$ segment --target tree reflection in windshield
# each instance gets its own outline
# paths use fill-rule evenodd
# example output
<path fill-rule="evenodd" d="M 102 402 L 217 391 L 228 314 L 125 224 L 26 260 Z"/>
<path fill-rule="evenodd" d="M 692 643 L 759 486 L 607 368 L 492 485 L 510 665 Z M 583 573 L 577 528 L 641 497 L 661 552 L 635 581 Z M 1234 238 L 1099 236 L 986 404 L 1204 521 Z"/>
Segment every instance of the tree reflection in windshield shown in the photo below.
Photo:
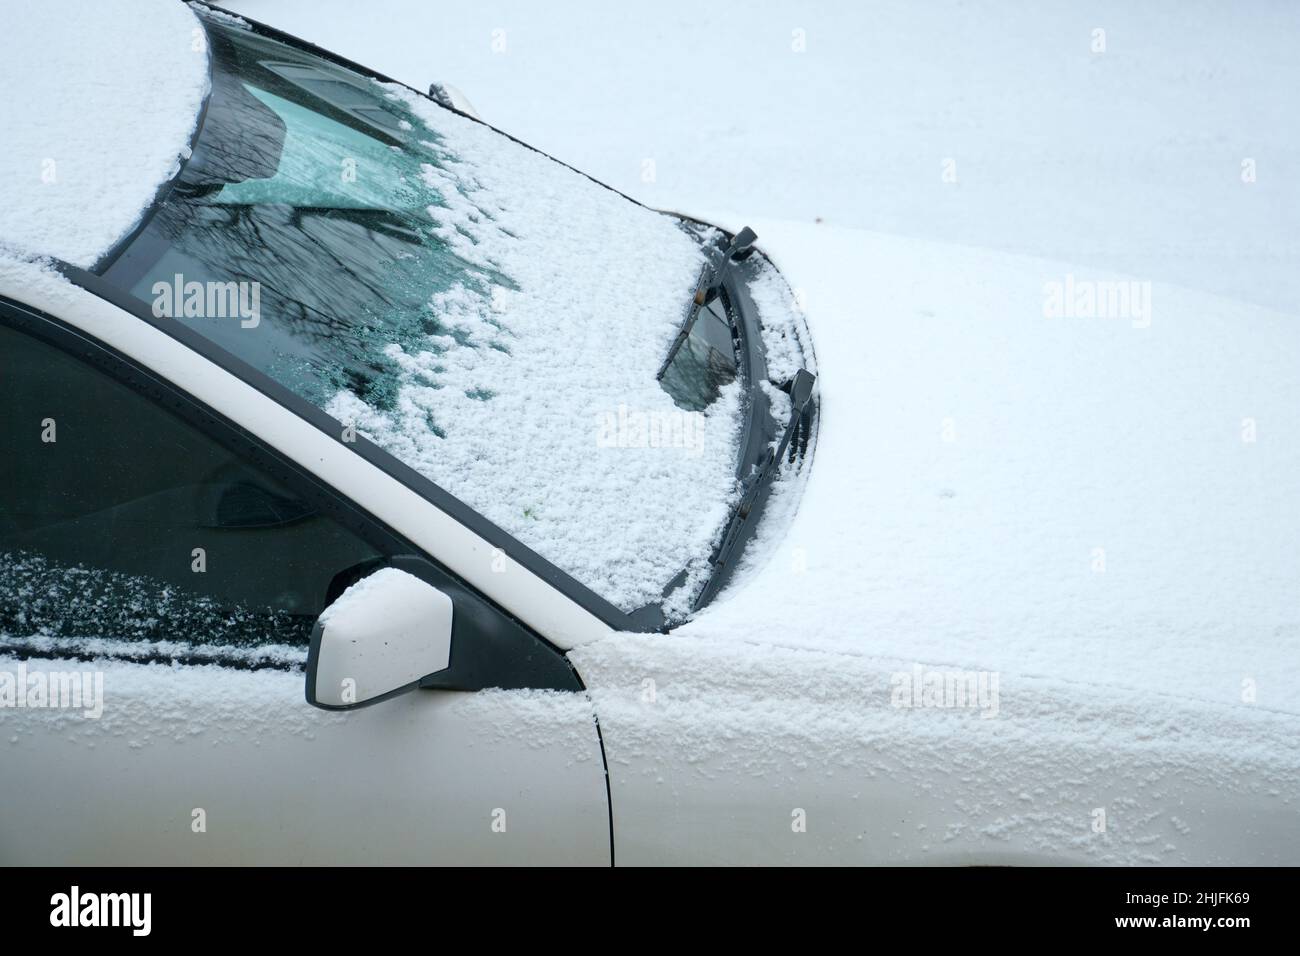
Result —
<path fill-rule="evenodd" d="M 213 89 L 195 151 L 166 199 L 104 275 L 147 303 L 157 282 L 256 282 L 264 321 L 251 328 L 221 316 L 174 316 L 321 408 L 342 388 L 382 411 L 392 409 L 398 387 L 397 369 L 385 351 L 394 344 L 413 351 L 440 351 L 435 336 L 449 335 L 428 306 L 432 297 L 460 283 L 486 289 L 491 282 L 512 286 L 505 276 L 462 261 L 432 230 L 428 207 L 444 205 L 444 199 L 421 175 L 421 164 L 438 164 L 439 156 L 410 133 L 415 127 L 405 108 L 368 80 L 241 29 L 211 29 Z M 437 133 L 420 126 L 419 137 L 436 141 Z"/>

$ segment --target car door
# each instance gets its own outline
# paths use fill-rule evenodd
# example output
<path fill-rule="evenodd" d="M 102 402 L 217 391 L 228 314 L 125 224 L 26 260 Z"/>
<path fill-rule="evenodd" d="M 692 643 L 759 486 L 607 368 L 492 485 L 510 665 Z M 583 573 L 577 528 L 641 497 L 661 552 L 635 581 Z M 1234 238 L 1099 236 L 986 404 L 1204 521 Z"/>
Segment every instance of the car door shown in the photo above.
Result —
<path fill-rule="evenodd" d="M 589 699 L 561 653 L 403 537 L 260 440 L 143 367 L 75 331 L 13 304 L 0 304 L 0 428 L 7 459 L 0 477 L 0 795 L 0 864 L 258 863 L 610 863 L 611 844 L 603 759 Z M 332 714 L 307 706 L 302 671 L 311 627 L 341 583 L 399 557 L 453 597 L 453 653 L 476 664 L 441 690 L 417 691 L 363 710 Z"/>

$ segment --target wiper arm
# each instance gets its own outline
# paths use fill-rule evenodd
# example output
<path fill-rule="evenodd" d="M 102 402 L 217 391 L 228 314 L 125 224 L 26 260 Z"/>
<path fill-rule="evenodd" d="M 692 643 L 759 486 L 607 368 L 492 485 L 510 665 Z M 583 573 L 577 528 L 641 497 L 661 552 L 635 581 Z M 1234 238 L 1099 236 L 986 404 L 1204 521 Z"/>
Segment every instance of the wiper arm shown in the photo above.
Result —
<path fill-rule="evenodd" d="M 760 478 L 765 479 L 785 455 L 792 439 L 799 427 L 811 397 L 816 380 L 816 375 L 801 367 L 796 373 L 790 387 L 791 415 L 776 449 L 760 470 Z"/>
<path fill-rule="evenodd" d="M 753 251 L 753 244 L 758 237 L 750 227 L 746 226 L 736 234 L 719 262 L 715 264 L 706 263 L 702 266 L 693 295 L 689 301 L 682 324 L 668 351 L 656 375 L 656 380 L 662 380 L 680 349 L 690 335 L 702 307 L 713 301 L 718 295 L 732 261 L 744 261 Z"/>
<path fill-rule="evenodd" d="M 802 426 L 817 377 L 806 369 L 799 369 L 790 385 L 791 415 L 774 450 L 769 447 L 767 455 L 752 477 L 744 483 L 741 499 L 735 507 L 719 544 L 710 560 L 713 570 L 709 579 L 694 603 L 693 610 L 697 610 L 712 599 L 721 584 L 722 574 L 730 565 L 746 524 L 768 482 L 788 453 L 791 442 Z"/>

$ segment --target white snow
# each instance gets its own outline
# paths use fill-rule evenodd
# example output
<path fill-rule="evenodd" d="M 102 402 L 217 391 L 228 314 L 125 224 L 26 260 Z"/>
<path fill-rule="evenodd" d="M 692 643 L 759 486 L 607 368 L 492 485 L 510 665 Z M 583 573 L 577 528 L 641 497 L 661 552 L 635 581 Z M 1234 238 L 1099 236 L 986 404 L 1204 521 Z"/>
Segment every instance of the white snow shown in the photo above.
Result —
<path fill-rule="evenodd" d="M 606 15 L 592 2 L 545 8 L 514 1 L 457 16 L 376 0 L 424 42 L 395 42 L 384 15 L 321 17 L 315 0 L 232 0 L 235 6 L 420 87 L 436 79 L 462 87 L 486 120 L 648 203 L 734 226 L 752 224 L 807 308 L 819 370 L 821 421 L 811 470 L 776 491 L 738 583 L 698 619 L 666 638 L 622 635 L 571 653 L 593 691 L 611 764 L 621 855 L 697 852 L 717 826 L 708 801 L 724 800 L 732 846 L 763 845 L 770 831 L 741 829 L 744 806 L 723 784 L 741 780 L 811 810 L 807 848 L 860 851 L 866 860 L 988 862 L 1000 847 L 1106 862 L 1295 861 L 1295 798 L 1300 789 L 1300 612 L 1297 608 L 1297 331 L 1300 179 L 1293 97 L 1300 10 L 1120 3 L 1004 9 L 949 0 L 810 8 L 760 0 L 736 10 L 671 0 Z M 1000 673 L 1000 717 L 890 707 L 890 676 L 918 664 Z M 1150 328 L 1123 320 L 1044 317 L 1044 284 L 1067 278 L 1152 282 Z M 861 813 L 827 820 L 847 788 Z M 1108 807 L 1110 831 L 1093 833 L 1089 814 Z M 760 310 L 781 298 L 756 288 Z M 978 247 L 1054 260 L 980 253 Z"/>
<path fill-rule="evenodd" d="M 0 289 L 4 289 L 7 294 L 13 294 L 19 290 L 32 290 L 39 293 L 48 304 L 63 307 L 74 307 L 80 295 L 86 295 L 57 270 L 48 258 L 36 257 L 29 253 L 15 248 L 0 240 Z"/>
<path fill-rule="evenodd" d="M 1000 851 L 1112 863 L 1292 861 L 1300 783 L 1300 512 L 1294 497 L 1300 466 L 1300 333 L 1293 316 L 1169 285 L 1154 284 L 1148 318 L 1048 317 L 1051 282 L 1125 279 L 1059 263 L 830 227 L 755 220 L 789 281 L 804 290 L 820 369 L 821 419 L 814 459 L 794 515 L 780 497 L 735 587 L 667 638 L 620 635 L 570 653 L 593 692 L 625 818 L 652 817 L 667 800 L 683 818 L 677 833 L 731 781 L 755 775 L 791 793 L 792 806 L 817 799 L 817 779 L 846 774 L 848 783 L 822 782 L 827 794 L 862 793 L 860 816 L 828 796 L 821 806 L 824 859 L 989 862 Z M 985 673 L 1000 684 L 995 709 L 898 706 L 893 681 L 919 667 L 928 673 Z M 937 829 L 935 838 L 888 841 L 894 818 Z M 1094 836 L 1087 817 L 1094 807 L 1109 808 L 1112 828 Z M 646 847 L 648 860 L 692 850 Z M 846 831 L 864 835 L 861 848 L 843 842 Z M 673 800 L 652 783 L 672 781 Z"/>
<path fill-rule="evenodd" d="M 214 644 L 181 637 L 165 640 L 77 636 L 74 640 L 66 637 L 37 634 L 32 636 L 4 635 L 9 646 L 19 645 L 28 653 L 56 658 L 74 648 L 78 655 L 93 659 L 144 662 L 184 661 L 234 663 L 242 668 L 255 669 L 270 668 L 300 672 L 306 661 L 306 647 L 269 643 L 250 647 L 230 644 Z"/>
<path fill-rule="evenodd" d="M 27 254 L 59 258 L 82 267 L 90 267 L 133 227 L 160 187 L 174 174 L 189 145 L 208 82 L 206 43 L 196 18 L 185 4 L 163 0 L 50 0 L 8 12 L 0 36 L 0 58 L 7 79 L 0 105 L 0 242 Z"/>
<path fill-rule="evenodd" d="M 769 379 L 774 382 L 790 382 L 801 368 L 817 373 L 813 343 L 803 320 L 804 305 L 797 301 L 785 278 L 770 264 L 763 263 L 757 275 L 749 281 L 748 288 L 759 316 Z M 785 407 L 789 406 L 788 395 Z"/>
<path fill-rule="evenodd" d="M 446 204 L 429 207 L 434 233 L 478 273 L 434 297 L 429 308 L 452 334 L 429 337 L 429 350 L 410 351 L 394 343 L 385 352 L 400 368 L 396 409 L 386 413 L 344 389 L 326 407 L 338 420 L 355 422 L 363 433 L 625 611 L 654 602 L 677 572 L 706 559 L 734 496 L 741 395 L 737 384 L 701 413 L 679 409 L 655 377 L 678 327 L 704 257 L 699 244 L 675 219 L 641 207 L 487 128 L 393 88 L 439 138 L 426 144 L 439 156 L 439 165 L 424 164 L 424 177 Z"/>
<path fill-rule="evenodd" d="M 345 631 L 360 630 L 369 627 L 378 631 L 383 625 L 395 623 L 394 612 L 398 612 L 402 603 L 418 596 L 429 587 L 410 573 L 390 567 L 380 569 L 358 580 L 342 592 L 320 615 L 318 620 L 321 625 L 333 624 Z"/>
<path fill-rule="evenodd" d="M 894 702 L 892 675 L 912 668 L 911 660 L 790 648 L 713 638 L 695 626 L 669 636 L 625 635 L 571 652 L 593 693 L 610 766 L 620 860 L 627 863 L 686 861 L 937 864 L 1103 863 L 1108 865 L 1295 863 L 1300 741 L 1294 717 L 1261 707 L 1208 704 L 1152 688 L 1149 693 L 1052 677 L 1002 674 L 997 719 L 984 719 L 978 709 L 900 708 Z M 798 806 L 809 816 L 807 834 L 790 835 L 790 811 Z M 1092 830 L 1097 807 L 1106 811 L 1106 831 Z"/>
<path fill-rule="evenodd" d="M 661 811 L 676 824 L 630 834 L 632 850 L 689 851 L 721 799 L 734 838 L 747 806 L 724 788 L 746 785 L 812 812 L 808 848 L 902 861 L 986 862 L 1002 847 L 1107 863 L 1295 862 L 1300 765 L 1300 510 L 1294 500 L 1300 457 L 1299 233 L 1293 227 L 1300 189 L 1293 97 L 1298 9 L 1187 8 L 1172 2 L 1019 8 L 1013 17 L 981 5 L 889 3 L 798 11 L 778 2 L 711 8 L 680 0 L 624 9 L 616 19 L 578 2 L 561 10 L 519 3 L 459 15 L 377 0 L 360 15 L 323 16 L 317 0 L 232 5 L 421 87 L 433 78 L 457 83 L 490 121 L 654 205 L 754 227 L 807 308 L 819 365 L 821 427 L 804 488 L 782 488 L 735 587 L 696 620 L 668 636 L 618 635 L 571 652 L 594 697 L 611 766 L 617 825 Z M 893 678 L 918 666 L 998 674 L 998 718 L 975 711 L 894 706 Z M 1045 284 L 1068 279 L 1151 282 L 1150 319 L 1047 317 Z M 1096 807 L 1111 813 L 1106 833 L 1089 827 Z M 1101 27 L 1106 51 L 1089 49 Z"/>
<path fill-rule="evenodd" d="M 682 631 L 1106 683 L 1241 706 L 1243 679 L 1260 682 L 1258 706 L 1300 714 L 1300 511 L 1295 502 L 1295 477 L 1300 471 L 1300 328 L 1295 317 L 1172 286 L 1154 284 L 1149 327 L 1132 318 L 1045 317 L 1046 288 L 1071 273 L 1068 265 L 828 227 L 763 223 L 786 277 L 808 291 L 809 319 L 818 354 L 823 412 L 814 460 L 797 515 L 766 568 L 729 600 Z M 1078 281 L 1124 278 L 1073 269 Z"/>
<path fill-rule="evenodd" d="M 1104 0 L 1087 4 L 977 4 L 956 0 L 821 4 L 750 0 L 740 9 L 685 0 L 660 0 L 610 13 L 598 0 L 545 5 L 519 0 L 451 11 L 440 5 L 374 0 L 362 9 L 347 0 L 230 0 L 230 8 L 291 31 L 422 90 L 435 79 L 461 88 L 485 120 L 648 204 L 706 218 L 709 210 L 854 227 L 1041 256 L 1200 289 L 1275 308 L 1292 309 L 1300 297 L 1300 232 L 1293 227 L 1300 201 L 1300 165 L 1293 91 L 1300 83 L 1294 40 L 1300 33 L 1300 6 L 1259 4 L 1245 15 L 1231 4 Z M 1255 160 L 1256 182 L 1241 181 L 1245 159 Z M 943 161 L 954 159 L 956 182 L 943 181 Z M 1104 30 L 1105 52 L 1092 53 L 1097 29 Z"/>

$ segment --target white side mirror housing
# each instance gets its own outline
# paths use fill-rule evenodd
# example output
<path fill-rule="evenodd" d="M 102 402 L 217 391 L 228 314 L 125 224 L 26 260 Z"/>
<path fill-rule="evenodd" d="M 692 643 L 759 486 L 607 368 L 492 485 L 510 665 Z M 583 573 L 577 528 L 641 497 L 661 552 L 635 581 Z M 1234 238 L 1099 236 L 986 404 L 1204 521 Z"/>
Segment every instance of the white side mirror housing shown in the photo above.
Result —
<path fill-rule="evenodd" d="M 453 610 L 452 599 L 432 585 L 405 571 L 390 567 L 377 570 L 348 588 L 320 615 L 312 635 L 307 664 L 306 699 L 311 705 L 332 710 L 350 709 L 371 704 L 417 688 L 421 679 L 446 669 L 450 663 Z"/>

